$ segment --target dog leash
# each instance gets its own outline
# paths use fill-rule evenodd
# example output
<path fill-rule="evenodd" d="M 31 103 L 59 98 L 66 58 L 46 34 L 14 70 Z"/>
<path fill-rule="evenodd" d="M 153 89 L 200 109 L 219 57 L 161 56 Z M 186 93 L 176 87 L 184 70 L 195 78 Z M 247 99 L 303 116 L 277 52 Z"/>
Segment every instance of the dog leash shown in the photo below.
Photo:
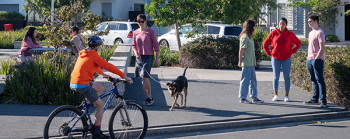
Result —
<path fill-rule="evenodd" d="M 151 79 L 160 84 L 167 85 L 166 83 L 161 83 L 163 82 L 158 81 L 152 77 L 148 71 L 144 69 L 144 65 L 145 66 L 143 63 L 139 63 L 143 66 L 143 68 L 149 76 Z M 136 64 L 137 64 L 137 63 L 136 62 Z"/>

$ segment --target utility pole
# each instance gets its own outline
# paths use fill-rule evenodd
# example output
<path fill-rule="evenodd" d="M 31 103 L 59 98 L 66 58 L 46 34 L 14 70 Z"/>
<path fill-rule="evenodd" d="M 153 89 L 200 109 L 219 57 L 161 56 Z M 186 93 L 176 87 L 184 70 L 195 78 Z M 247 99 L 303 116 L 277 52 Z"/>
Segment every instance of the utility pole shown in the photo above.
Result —
<path fill-rule="evenodd" d="M 51 0 L 51 22 L 55 21 L 54 20 L 54 0 Z"/>

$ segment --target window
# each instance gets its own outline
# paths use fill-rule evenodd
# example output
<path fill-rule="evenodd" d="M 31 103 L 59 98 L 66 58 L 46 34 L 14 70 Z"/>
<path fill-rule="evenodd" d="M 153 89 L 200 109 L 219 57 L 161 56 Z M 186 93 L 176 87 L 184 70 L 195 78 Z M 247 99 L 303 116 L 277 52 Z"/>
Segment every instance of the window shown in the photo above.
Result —
<path fill-rule="evenodd" d="M 119 29 L 117 30 L 127 30 L 127 25 L 125 24 L 119 24 Z"/>
<path fill-rule="evenodd" d="M 139 25 L 137 24 L 131 24 L 132 28 L 132 31 L 134 31 L 139 28 Z"/>
<path fill-rule="evenodd" d="M 179 31 L 179 33 L 186 34 L 190 33 L 192 31 L 192 27 L 190 26 L 186 26 L 182 27 Z"/>
<path fill-rule="evenodd" d="M 115 24 L 111 24 L 107 26 L 109 27 L 108 28 L 111 30 L 117 30 L 117 25 Z"/>
<path fill-rule="evenodd" d="M 208 34 L 219 34 L 220 30 L 220 27 L 210 26 L 208 26 Z"/>
<path fill-rule="evenodd" d="M 225 27 L 224 34 L 225 35 L 237 35 L 237 36 L 241 33 L 242 29 L 241 27 Z"/>
<path fill-rule="evenodd" d="M 101 31 L 105 30 L 107 25 L 105 24 L 101 25 L 101 26 L 97 28 L 97 31 Z"/>

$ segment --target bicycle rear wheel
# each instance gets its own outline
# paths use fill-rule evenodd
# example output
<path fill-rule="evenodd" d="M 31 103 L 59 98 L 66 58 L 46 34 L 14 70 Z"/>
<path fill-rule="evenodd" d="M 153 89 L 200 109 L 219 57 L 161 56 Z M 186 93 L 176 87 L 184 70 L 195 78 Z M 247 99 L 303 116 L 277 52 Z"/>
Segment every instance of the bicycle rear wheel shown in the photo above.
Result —
<path fill-rule="evenodd" d="M 47 139 L 51 137 L 65 137 L 70 138 L 76 135 L 81 135 L 82 138 L 86 138 L 87 134 L 87 130 L 88 126 L 87 121 L 85 116 L 78 120 L 77 122 L 78 118 L 82 115 L 82 112 L 75 107 L 77 106 L 73 106 L 67 105 L 65 106 L 61 106 L 55 109 L 49 116 L 44 129 L 44 138 Z"/>
<path fill-rule="evenodd" d="M 125 107 L 128 114 L 129 115 L 130 123 L 128 122 L 126 114 L 122 104 L 118 105 L 114 110 L 110 118 L 109 123 L 109 132 L 112 139 L 118 139 L 123 138 L 121 139 L 128 138 L 143 138 L 146 134 L 148 126 L 148 119 L 146 111 L 139 105 L 133 102 L 130 102 L 126 101 L 126 105 Z"/>

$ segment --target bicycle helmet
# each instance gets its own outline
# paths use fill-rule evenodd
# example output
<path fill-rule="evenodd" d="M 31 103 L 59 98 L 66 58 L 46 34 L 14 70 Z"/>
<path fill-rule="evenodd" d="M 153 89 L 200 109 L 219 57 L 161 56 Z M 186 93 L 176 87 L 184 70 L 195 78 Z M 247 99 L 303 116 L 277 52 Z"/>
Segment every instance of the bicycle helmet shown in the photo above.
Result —
<path fill-rule="evenodd" d="M 91 36 L 89 36 L 88 39 L 88 46 L 92 48 L 95 47 L 100 46 L 98 45 L 103 45 L 103 42 L 101 38 L 95 35 Z"/>

